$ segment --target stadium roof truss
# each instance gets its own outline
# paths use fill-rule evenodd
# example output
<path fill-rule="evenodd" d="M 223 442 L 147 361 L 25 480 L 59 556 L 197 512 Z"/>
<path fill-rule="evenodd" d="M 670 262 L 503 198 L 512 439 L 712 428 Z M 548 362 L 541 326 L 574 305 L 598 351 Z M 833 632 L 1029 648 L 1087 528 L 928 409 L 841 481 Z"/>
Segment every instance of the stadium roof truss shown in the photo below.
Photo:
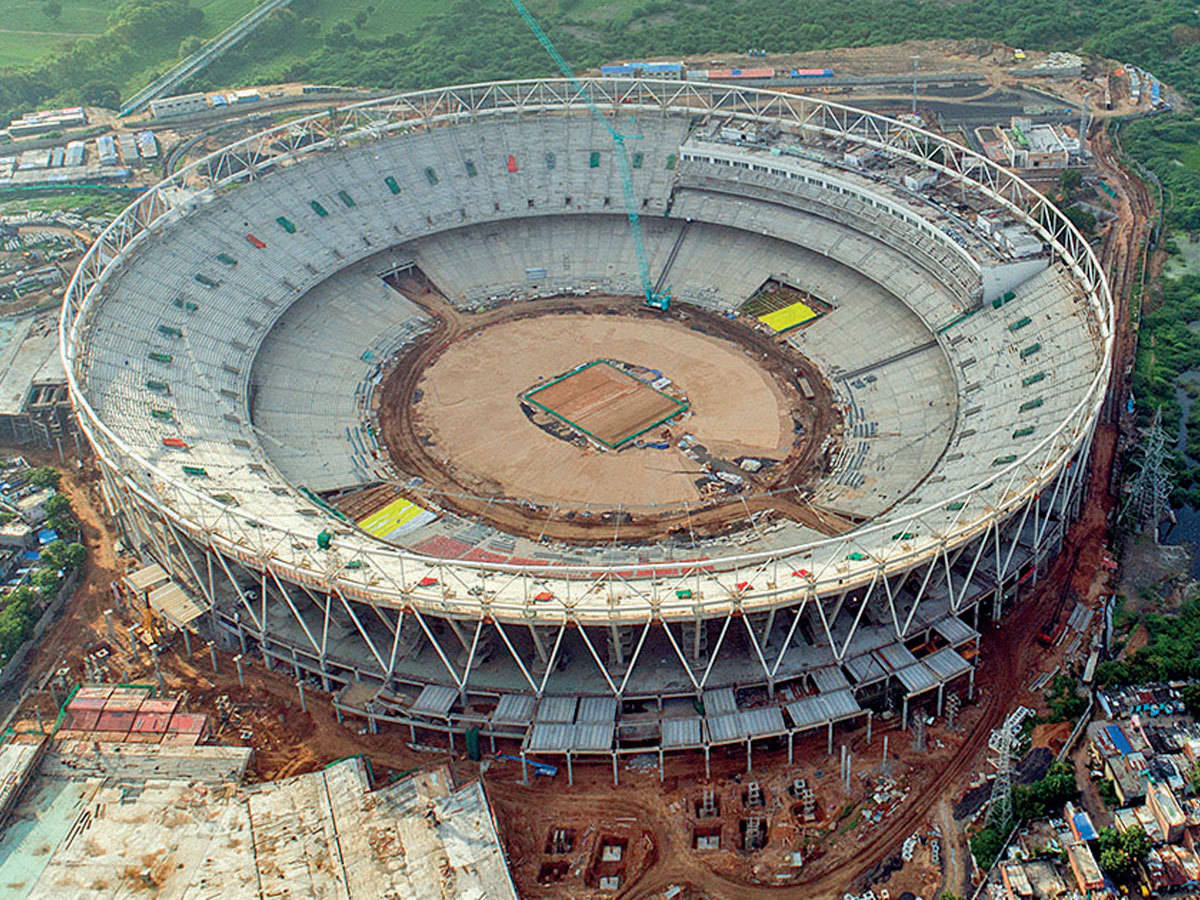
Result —
<path fill-rule="evenodd" d="M 754 89 L 691 82 L 582 78 L 577 87 L 558 79 L 487 83 L 413 92 L 334 109 L 272 128 L 198 159 L 152 188 L 119 214 L 87 253 L 65 292 L 60 330 L 61 355 L 82 428 L 106 463 L 114 491 L 139 498 L 146 508 L 170 509 L 164 529 L 153 529 L 168 555 L 188 536 L 263 573 L 288 596 L 283 581 L 323 596 L 349 613 L 383 670 L 390 671 L 388 648 L 377 648 L 355 615 L 350 600 L 412 614 L 432 638 L 422 614 L 488 620 L 504 634 L 503 623 L 645 624 L 723 615 L 722 641 L 734 617 L 799 603 L 789 638 L 806 606 L 820 597 L 835 598 L 836 607 L 813 603 L 837 660 L 845 658 L 854 630 L 841 641 L 831 626 L 851 591 L 863 593 L 858 617 L 871 597 L 885 596 L 897 635 L 904 634 L 915 613 L 894 603 L 895 579 L 925 563 L 920 592 L 943 580 L 952 614 L 967 606 L 971 577 L 957 581 L 951 570 L 969 541 L 979 538 L 969 572 L 990 564 L 997 584 L 1009 577 L 1017 539 L 1002 539 L 1002 527 L 1015 517 L 1039 537 L 1050 527 L 1050 511 L 1063 497 L 1075 499 L 1085 456 L 1109 375 L 1112 350 L 1112 308 L 1106 279 L 1090 246 L 1052 204 L 1023 180 L 967 149 L 919 128 L 828 101 Z M 189 214 L 212 191 L 249 182 L 295 160 L 405 132 L 512 113 L 587 110 L 586 99 L 608 110 L 717 114 L 816 135 L 847 138 L 911 161 L 982 193 L 1034 230 L 1085 291 L 1102 360 L 1086 393 L 1063 420 L 1012 461 L 987 473 L 976 486 L 929 507 L 800 547 L 744 554 L 694 563 L 553 566 L 470 562 L 429 558 L 362 539 L 349 556 L 315 548 L 312 533 L 297 533 L 218 501 L 174 475 L 168 475 L 129 446 L 92 409 L 78 379 L 90 308 L 106 278 L 123 267 L 132 250 L 170 223 Z M 759 663 L 767 675 L 779 670 L 787 644 L 774 660 L 759 646 L 748 618 L 743 618 Z M 243 598 L 244 609 L 258 628 L 264 628 L 266 611 Z M 466 679 L 438 650 L 456 685 Z M 686 655 L 669 627 L 665 633 L 682 661 Z M 946 526 L 947 499 L 961 505 Z M 323 654 L 325 643 L 305 628 L 308 639 Z M 709 671 L 696 678 L 685 663 L 697 690 L 703 687 Z M 532 690 L 539 682 L 522 666 Z M 615 693 L 622 687 L 605 673 Z"/>

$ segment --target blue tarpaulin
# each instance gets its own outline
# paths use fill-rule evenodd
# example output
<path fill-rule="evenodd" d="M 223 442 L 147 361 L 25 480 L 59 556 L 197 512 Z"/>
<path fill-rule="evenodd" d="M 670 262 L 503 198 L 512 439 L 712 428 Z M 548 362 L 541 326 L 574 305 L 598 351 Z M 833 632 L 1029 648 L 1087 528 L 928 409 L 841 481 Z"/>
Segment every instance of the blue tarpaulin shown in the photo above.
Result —
<path fill-rule="evenodd" d="M 38 538 L 39 544 L 45 545 L 59 538 L 55 530 L 49 529 L 44 529 L 39 531 Z"/>
<path fill-rule="evenodd" d="M 1097 833 L 1087 813 L 1083 811 L 1075 813 L 1073 818 L 1075 826 L 1075 830 L 1082 841 L 1089 842 L 1097 839 Z"/>
<path fill-rule="evenodd" d="M 1133 750 L 1131 745 L 1118 724 L 1109 724 L 1105 729 L 1113 745 L 1122 756 L 1131 754 Z"/>

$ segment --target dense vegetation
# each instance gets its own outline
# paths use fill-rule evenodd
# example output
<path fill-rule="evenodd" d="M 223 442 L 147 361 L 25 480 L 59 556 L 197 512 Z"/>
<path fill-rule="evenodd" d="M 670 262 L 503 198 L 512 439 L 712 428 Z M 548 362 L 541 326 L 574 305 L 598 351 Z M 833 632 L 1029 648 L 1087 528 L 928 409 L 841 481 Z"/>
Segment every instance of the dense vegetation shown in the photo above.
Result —
<path fill-rule="evenodd" d="M 1096 679 L 1099 686 L 1138 684 L 1159 681 L 1200 677 L 1200 599 L 1193 599 L 1184 603 L 1178 615 L 1146 614 L 1143 620 L 1149 639 L 1147 645 L 1119 660 L 1108 660 L 1097 665 Z M 1200 705 L 1200 697 L 1192 696 L 1193 701 Z"/>
<path fill-rule="evenodd" d="M 1141 825 L 1136 825 L 1121 833 L 1113 825 L 1102 829 L 1098 833 L 1099 856 L 1098 861 L 1105 873 L 1115 880 L 1122 881 L 1128 880 L 1135 874 L 1136 866 L 1145 860 L 1151 848 L 1151 841 Z"/>
<path fill-rule="evenodd" d="M 691 3 L 572 0 L 544 0 L 531 4 L 567 58 L 581 68 L 617 57 L 727 52 L 753 46 L 776 52 L 884 44 L 908 39 L 987 38 L 1022 46 L 1084 50 L 1129 58 L 1192 91 L 1200 68 L 1200 34 L 1193 4 L 1180 0 L 1137 5 L 1115 0 L 1084 4 L 1071 0 L 973 0 L 951 4 L 922 0 L 856 0 L 851 15 L 842 0 L 697 0 Z M 343 19 L 329 0 L 295 0 L 207 74 L 212 83 L 293 79 L 388 88 L 414 88 L 446 83 L 551 73 L 554 67 L 506 0 L 461 0 L 444 6 L 417 4 L 426 14 L 414 18 L 408 0 L 367 0 L 367 6 L 347 2 Z M 30 67 L 0 70 L 0 111 L 11 112 L 60 100 L 108 105 L 136 78 L 146 80 L 179 55 L 196 48 L 207 31 L 202 12 L 187 0 L 126 0 L 112 12 L 103 35 L 79 40 L 66 50 Z"/>
<path fill-rule="evenodd" d="M 985 869 L 990 867 L 1003 847 L 1005 838 L 1015 825 L 1027 820 L 1059 813 L 1066 802 L 1075 798 L 1079 792 L 1075 780 L 1074 769 L 1069 761 L 1059 760 L 1052 763 L 1045 776 L 1040 780 L 1027 785 L 1015 784 L 1012 789 L 1013 819 L 1008 822 L 986 825 L 971 838 L 970 846 L 977 863 Z"/>
<path fill-rule="evenodd" d="M 30 472 L 30 482 L 36 486 L 56 489 L 44 506 L 47 513 L 46 526 L 56 531 L 59 537 L 43 546 L 37 566 L 29 573 L 29 581 L 8 592 L 0 601 L 0 668 L 30 635 L 44 606 L 59 590 L 66 576 L 85 562 L 87 554 L 86 547 L 73 540 L 78 534 L 78 525 L 71 513 L 69 499 L 57 491 L 59 476 L 57 471 L 50 467 L 43 467 Z"/>

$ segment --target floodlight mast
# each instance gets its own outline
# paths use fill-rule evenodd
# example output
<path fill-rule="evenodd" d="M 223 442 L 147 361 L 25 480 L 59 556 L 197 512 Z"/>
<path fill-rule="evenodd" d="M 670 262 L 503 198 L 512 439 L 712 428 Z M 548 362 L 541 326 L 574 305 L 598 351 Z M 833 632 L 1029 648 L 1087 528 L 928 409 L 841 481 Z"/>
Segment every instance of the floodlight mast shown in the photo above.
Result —
<path fill-rule="evenodd" d="M 650 277 L 649 266 L 642 237 L 641 225 L 633 189 L 632 171 L 624 140 L 640 135 L 623 135 L 615 129 L 576 78 L 570 66 L 554 46 L 545 32 L 520 0 L 512 0 L 513 5 L 560 70 L 587 105 L 589 110 L 604 127 L 615 144 L 617 157 L 623 184 L 624 202 L 634 244 L 641 282 L 646 304 L 653 308 L 664 311 L 670 308 L 670 288 L 656 292 Z"/>

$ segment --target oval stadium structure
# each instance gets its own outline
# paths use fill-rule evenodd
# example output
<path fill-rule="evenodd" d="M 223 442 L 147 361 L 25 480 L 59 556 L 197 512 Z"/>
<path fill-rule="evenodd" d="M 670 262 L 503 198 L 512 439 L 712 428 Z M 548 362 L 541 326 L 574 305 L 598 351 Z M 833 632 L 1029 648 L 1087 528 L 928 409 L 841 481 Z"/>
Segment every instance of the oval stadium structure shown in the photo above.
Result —
<path fill-rule="evenodd" d="M 798 95 L 703 83 L 623 79 L 489 83 L 404 94 L 303 117 L 224 147 L 176 172 L 122 212 L 87 254 L 65 294 L 60 339 L 72 400 L 100 467 L 102 492 L 129 545 L 181 587 L 153 601 L 209 639 L 332 691 L 340 711 L 426 729 L 520 738 L 524 752 L 611 755 L 786 738 L 883 709 L 940 708 L 950 692 L 971 692 L 980 631 L 1048 567 L 1080 502 L 1085 465 L 1111 366 L 1113 321 L 1107 284 L 1092 250 L 1056 208 L 1017 176 L 917 125 Z M 668 312 L 646 308 L 643 275 L 673 298 Z M 645 273 L 626 216 L 641 218 Z M 626 136 L 623 168 L 607 125 Z"/>

